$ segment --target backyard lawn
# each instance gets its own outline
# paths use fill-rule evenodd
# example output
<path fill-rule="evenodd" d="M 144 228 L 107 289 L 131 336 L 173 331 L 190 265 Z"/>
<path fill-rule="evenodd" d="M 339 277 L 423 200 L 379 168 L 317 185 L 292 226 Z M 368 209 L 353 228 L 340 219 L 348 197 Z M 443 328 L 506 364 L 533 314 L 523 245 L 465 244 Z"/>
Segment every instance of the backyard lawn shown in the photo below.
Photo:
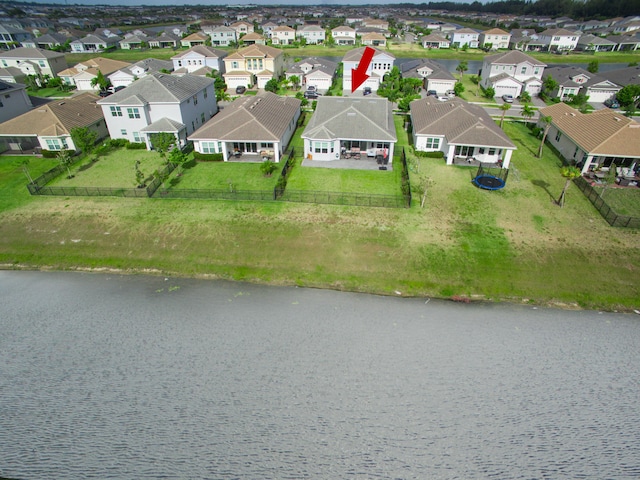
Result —
<path fill-rule="evenodd" d="M 273 190 L 284 163 L 277 164 L 278 168 L 270 177 L 265 177 L 260 169 L 261 163 L 231 162 L 198 162 L 189 168 L 185 168 L 183 174 L 178 177 L 177 170 L 171 175 L 170 188 L 176 190 L 183 189 L 242 190 Z"/>
<path fill-rule="evenodd" d="M 71 167 L 72 179 L 63 174 L 59 176 L 50 183 L 51 186 L 105 187 L 116 188 L 135 187 L 137 183 L 135 173 L 135 162 L 140 161 L 139 169 L 148 179 L 157 170 L 162 169 L 165 163 L 159 153 L 153 151 L 139 150 L 128 150 L 124 148 L 120 148 L 105 155 L 96 162 L 91 162 L 89 158 L 84 159 Z"/>
<path fill-rule="evenodd" d="M 631 216 L 640 217 L 640 188 L 636 187 L 617 188 L 613 187 L 607 188 L 603 195 L 602 193 L 603 189 L 602 187 L 595 187 L 605 201 L 617 214 Z"/>

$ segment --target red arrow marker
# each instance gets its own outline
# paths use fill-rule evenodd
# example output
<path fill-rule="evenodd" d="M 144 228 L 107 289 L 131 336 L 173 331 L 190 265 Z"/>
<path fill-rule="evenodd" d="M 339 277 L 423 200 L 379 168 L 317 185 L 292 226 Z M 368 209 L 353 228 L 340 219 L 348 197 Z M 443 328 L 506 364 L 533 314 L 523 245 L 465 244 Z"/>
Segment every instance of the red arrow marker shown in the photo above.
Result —
<path fill-rule="evenodd" d="M 367 46 L 364 51 L 361 60 L 358 65 L 357 69 L 352 69 L 352 93 L 368 79 L 369 77 L 366 72 L 370 64 L 375 53 L 375 50 L 372 48 Z"/>

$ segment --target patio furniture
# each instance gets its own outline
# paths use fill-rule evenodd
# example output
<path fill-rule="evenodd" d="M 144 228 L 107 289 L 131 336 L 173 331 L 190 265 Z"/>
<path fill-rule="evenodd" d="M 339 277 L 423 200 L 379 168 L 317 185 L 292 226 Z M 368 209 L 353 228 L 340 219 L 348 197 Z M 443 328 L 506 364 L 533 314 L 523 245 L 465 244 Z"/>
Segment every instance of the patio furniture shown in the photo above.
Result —
<path fill-rule="evenodd" d="M 360 159 L 360 148 L 353 147 L 351 150 L 351 154 L 352 158 L 359 159 Z"/>

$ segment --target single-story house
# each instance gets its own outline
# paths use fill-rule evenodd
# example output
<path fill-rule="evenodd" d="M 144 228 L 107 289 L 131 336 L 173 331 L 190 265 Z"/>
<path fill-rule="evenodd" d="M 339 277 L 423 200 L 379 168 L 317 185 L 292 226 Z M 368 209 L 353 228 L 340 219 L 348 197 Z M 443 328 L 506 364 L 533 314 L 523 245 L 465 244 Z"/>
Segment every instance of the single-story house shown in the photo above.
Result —
<path fill-rule="evenodd" d="M 75 85 L 79 91 L 96 91 L 100 89 L 98 85 L 92 86 L 91 83 L 100 71 L 106 77 L 119 70 L 130 66 L 130 63 L 102 57 L 96 57 L 77 64 L 73 67 L 60 72 L 58 75 L 66 85 Z"/>
<path fill-rule="evenodd" d="M 108 78 L 114 88 L 121 86 L 127 87 L 136 80 L 153 73 L 166 71 L 170 72 L 173 70 L 173 66 L 172 62 L 165 60 L 160 60 L 153 58 L 148 58 L 137 62 L 132 65 L 123 68 L 109 75 Z"/>
<path fill-rule="evenodd" d="M 317 102 L 317 107 L 302 135 L 304 142 L 304 158 L 316 161 L 334 161 L 346 156 L 382 158 L 389 164 L 393 157 L 394 147 L 397 140 L 391 104 L 386 98 L 358 97 L 320 97 Z"/>
<path fill-rule="evenodd" d="M 278 163 L 295 130 L 300 113 L 301 100 L 291 97 L 281 97 L 270 92 L 262 91 L 257 96 L 240 96 L 187 138 L 193 142 L 195 151 L 204 154 L 221 153 L 225 162 L 241 157 L 245 160 L 250 157 L 260 162 L 267 158 Z"/>
<path fill-rule="evenodd" d="M 97 133 L 99 139 L 107 137 L 108 131 L 101 107 L 96 104 L 99 97 L 90 93 L 86 93 L 61 100 L 57 100 L 37 107 L 19 116 L 0 124 L 0 151 L 14 151 L 18 152 L 48 150 L 54 151 L 65 150 L 75 150 L 76 148 L 71 137 L 71 130 L 77 127 L 85 127 Z"/>
<path fill-rule="evenodd" d="M 30 98 L 26 92 L 26 86 L 22 84 L 0 81 L 0 123 L 4 122 L 27 112 L 33 108 L 33 105 Z"/>
<path fill-rule="evenodd" d="M 559 98 L 561 101 L 569 100 L 571 95 L 583 94 L 589 97 L 589 102 L 593 102 L 602 103 L 609 99 L 614 98 L 617 92 L 621 90 L 622 86 L 608 80 L 598 75 L 587 71 L 579 67 L 569 67 L 557 67 L 547 68 L 544 75 L 552 77 L 558 83 L 558 87 L 555 92 L 550 92 L 550 96 Z"/>
<path fill-rule="evenodd" d="M 546 138 L 549 143 L 554 146 L 567 161 L 575 162 L 583 174 L 603 167 L 608 168 L 612 165 L 629 168 L 640 161 L 640 123 L 610 109 L 597 110 L 586 115 L 562 102 L 554 105 L 540 109 L 540 117 L 551 117 L 552 121 Z M 539 126 L 544 127 L 540 121 Z"/>
<path fill-rule="evenodd" d="M 454 89 L 457 79 L 444 66 L 433 60 L 429 59 L 419 59 L 405 62 L 400 66 L 401 72 L 403 78 L 418 78 L 423 80 L 423 85 L 426 90 L 434 90 L 439 94 L 444 94 L 448 91 Z"/>
<path fill-rule="evenodd" d="M 516 148 L 509 138 L 482 107 L 467 102 L 459 98 L 454 98 L 447 102 L 441 102 L 433 97 L 428 97 L 411 102 L 410 111 L 415 150 L 424 152 L 440 151 L 444 153 L 447 165 L 453 165 L 455 160 L 462 161 L 473 159 L 482 163 L 498 164 L 505 168 L 509 167 L 511 157 Z"/>
<path fill-rule="evenodd" d="M 434 33 L 430 34 L 425 36 L 421 40 L 423 48 L 432 49 L 446 48 L 450 48 L 451 41 L 441 35 Z"/>

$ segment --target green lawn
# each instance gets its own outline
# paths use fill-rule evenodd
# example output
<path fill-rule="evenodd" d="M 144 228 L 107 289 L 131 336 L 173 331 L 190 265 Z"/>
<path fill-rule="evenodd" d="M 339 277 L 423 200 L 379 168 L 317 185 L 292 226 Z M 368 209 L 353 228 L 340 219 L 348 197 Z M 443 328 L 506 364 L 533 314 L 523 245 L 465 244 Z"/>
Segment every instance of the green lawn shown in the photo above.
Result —
<path fill-rule="evenodd" d="M 600 192 L 602 197 L 605 201 L 617 214 L 631 216 L 640 217 L 640 188 L 635 187 L 619 188 L 607 188 L 604 194 L 602 194 L 603 188 L 601 187 L 596 187 L 596 190 Z"/>
<path fill-rule="evenodd" d="M 229 162 L 197 162 L 194 166 L 185 169 L 182 175 L 178 176 L 177 171 L 172 175 L 171 188 L 176 189 L 228 189 L 232 187 L 236 190 L 273 190 L 283 165 L 278 163 L 278 168 L 271 177 L 265 177 L 260 169 L 261 163 Z"/>
<path fill-rule="evenodd" d="M 30 96 L 46 98 L 53 97 L 68 97 L 76 93 L 75 91 L 65 92 L 57 88 L 42 88 L 37 90 L 28 90 L 28 93 Z"/>
<path fill-rule="evenodd" d="M 164 163 L 158 152 L 142 150 L 129 150 L 122 148 L 111 152 L 96 162 L 91 162 L 88 158 L 79 162 L 71 168 L 72 179 L 63 174 L 50 182 L 51 186 L 105 187 L 118 188 L 133 187 L 137 185 L 135 174 L 135 162 L 140 161 L 139 169 L 149 178 L 155 171 L 163 168 Z"/>
<path fill-rule="evenodd" d="M 29 175 L 34 179 L 58 165 L 58 160 L 26 156 L 0 156 L 0 212 L 7 211 L 27 203 L 31 202 L 31 197 L 26 187 L 29 180 L 23 168 L 22 164 L 26 161 L 26 168 Z"/>

